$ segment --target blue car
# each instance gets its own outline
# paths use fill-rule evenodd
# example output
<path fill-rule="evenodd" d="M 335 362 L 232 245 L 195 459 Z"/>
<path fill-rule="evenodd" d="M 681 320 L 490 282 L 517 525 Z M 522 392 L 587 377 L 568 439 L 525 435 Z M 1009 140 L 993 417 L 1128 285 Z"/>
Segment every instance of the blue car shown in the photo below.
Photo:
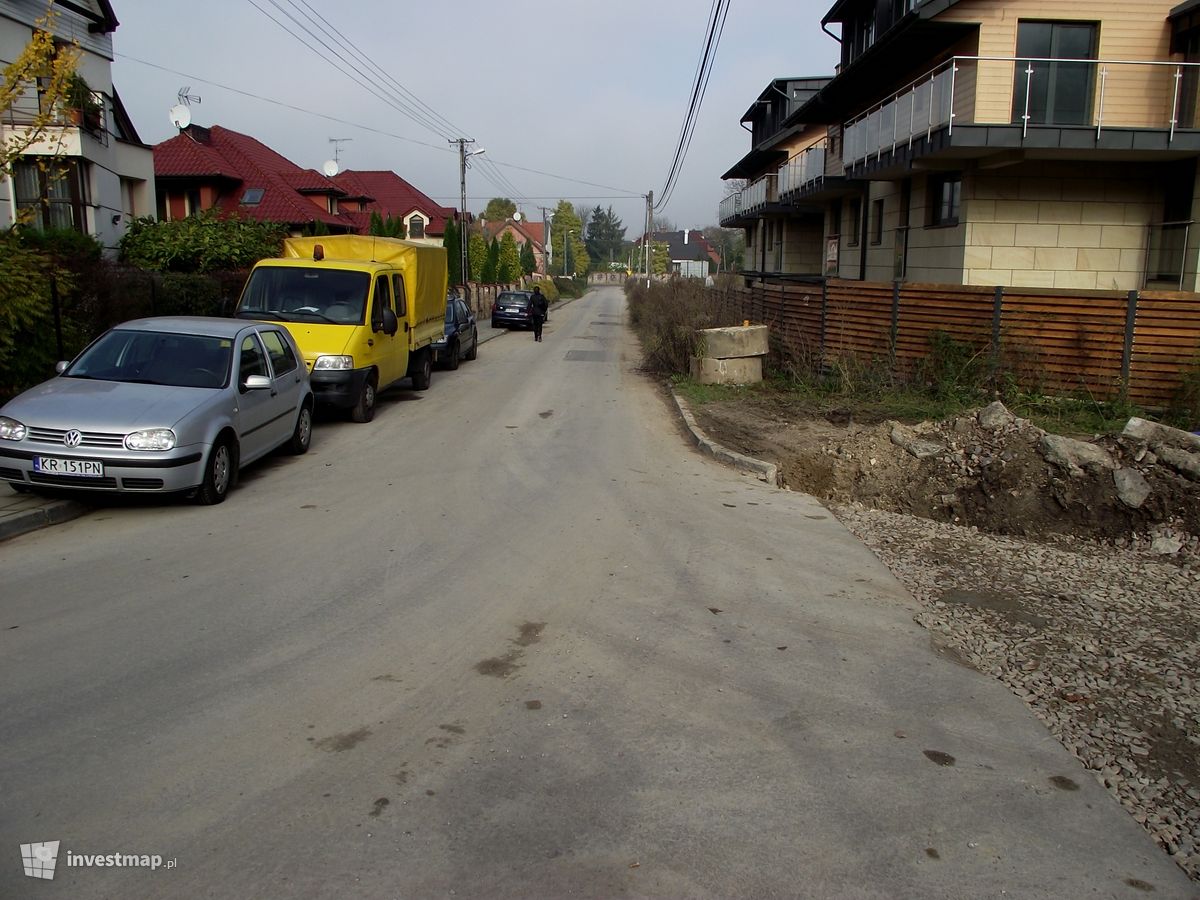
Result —
<path fill-rule="evenodd" d="M 478 333 L 476 319 L 465 302 L 456 296 L 452 296 L 447 300 L 447 305 L 443 337 L 431 345 L 434 352 L 435 361 L 444 368 L 454 370 L 458 368 L 461 360 L 476 360 L 478 353 Z"/>

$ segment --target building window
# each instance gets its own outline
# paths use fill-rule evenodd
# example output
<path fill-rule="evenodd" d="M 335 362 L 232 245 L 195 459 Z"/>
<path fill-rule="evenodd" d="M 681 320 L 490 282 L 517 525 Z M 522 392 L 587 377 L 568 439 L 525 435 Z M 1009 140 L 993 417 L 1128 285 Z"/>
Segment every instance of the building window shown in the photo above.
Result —
<path fill-rule="evenodd" d="M 849 226 L 846 230 L 847 246 L 858 246 L 860 242 L 862 207 L 862 201 L 858 197 L 850 200 L 848 208 L 849 214 Z"/>
<path fill-rule="evenodd" d="M 414 215 L 409 219 L 408 226 L 408 235 L 410 239 L 423 239 L 425 236 L 425 220 L 418 215 Z"/>
<path fill-rule="evenodd" d="M 1018 25 L 1012 121 L 1016 124 L 1043 125 L 1093 125 L 1092 107 L 1095 65 L 1085 62 L 1046 62 L 1041 60 L 1052 59 L 1086 60 L 1095 58 L 1097 27 L 1094 23 L 1065 22 L 1020 21 Z"/>
<path fill-rule="evenodd" d="M 327 212 L 331 215 L 338 215 L 338 201 L 336 197 L 330 194 L 327 198 Z"/>
<path fill-rule="evenodd" d="M 930 217 L 930 225 L 936 227 L 957 225 L 959 221 L 962 187 L 961 173 L 950 173 L 931 177 L 929 197 Z"/>
<path fill-rule="evenodd" d="M 203 211 L 201 200 L 201 194 L 199 189 L 190 189 L 185 191 L 185 216 L 197 215 Z"/>
<path fill-rule="evenodd" d="M 51 163 L 46 166 L 30 161 L 19 161 L 13 165 L 13 182 L 19 219 L 32 227 L 44 230 L 70 229 L 86 233 L 88 229 L 85 210 L 86 198 L 86 185 L 81 164 L 75 161 Z"/>
<path fill-rule="evenodd" d="M 265 191 L 261 188 L 247 188 L 240 199 L 240 204 L 244 206 L 256 206 L 260 204 L 263 198 Z"/>
<path fill-rule="evenodd" d="M 878 245 L 882 244 L 883 234 L 883 221 L 885 206 L 885 202 L 883 198 L 873 201 L 872 208 L 871 231 L 871 244 Z"/>

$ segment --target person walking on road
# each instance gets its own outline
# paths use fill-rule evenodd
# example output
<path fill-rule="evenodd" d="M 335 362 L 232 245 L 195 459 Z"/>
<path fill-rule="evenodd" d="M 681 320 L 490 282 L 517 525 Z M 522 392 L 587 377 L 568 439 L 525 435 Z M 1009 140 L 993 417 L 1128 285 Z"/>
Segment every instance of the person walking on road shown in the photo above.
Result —
<path fill-rule="evenodd" d="M 542 336 L 543 324 L 547 317 L 548 309 L 548 303 L 546 297 L 541 293 L 540 288 L 535 286 L 531 300 L 531 306 L 534 331 L 534 339 L 538 342 L 542 341 Z"/>

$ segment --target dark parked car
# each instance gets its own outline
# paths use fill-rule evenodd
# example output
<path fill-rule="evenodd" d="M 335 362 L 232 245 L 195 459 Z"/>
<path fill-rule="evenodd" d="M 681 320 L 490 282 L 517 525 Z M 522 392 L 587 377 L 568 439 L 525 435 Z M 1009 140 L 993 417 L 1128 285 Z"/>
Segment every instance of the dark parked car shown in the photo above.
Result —
<path fill-rule="evenodd" d="M 456 296 L 451 296 L 448 300 L 447 305 L 443 337 L 431 345 L 437 362 L 444 367 L 452 370 L 457 369 L 461 360 L 476 360 L 478 352 L 478 335 L 476 319 L 464 301 Z"/>
<path fill-rule="evenodd" d="M 504 291 L 499 294 L 493 304 L 491 314 L 491 324 L 493 328 L 521 326 L 527 328 L 533 328 L 531 304 L 532 291 Z"/>

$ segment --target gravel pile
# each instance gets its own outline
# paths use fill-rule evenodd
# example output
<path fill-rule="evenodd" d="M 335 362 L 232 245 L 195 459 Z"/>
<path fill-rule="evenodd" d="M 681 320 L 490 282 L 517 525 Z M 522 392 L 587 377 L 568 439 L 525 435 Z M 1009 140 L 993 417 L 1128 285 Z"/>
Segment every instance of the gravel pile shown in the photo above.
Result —
<path fill-rule="evenodd" d="M 1127 542 L 1125 547 L 1063 537 L 1046 542 L 985 534 L 976 529 L 851 504 L 832 508 L 847 528 L 869 546 L 923 606 L 916 619 L 949 655 L 1007 684 L 1193 879 L 1200 881 L 1200 554 L 1193 539 L 1164 533 Z M 1171 556 L 1163 555 L 1163 538 L 1171 544 Z"/>

